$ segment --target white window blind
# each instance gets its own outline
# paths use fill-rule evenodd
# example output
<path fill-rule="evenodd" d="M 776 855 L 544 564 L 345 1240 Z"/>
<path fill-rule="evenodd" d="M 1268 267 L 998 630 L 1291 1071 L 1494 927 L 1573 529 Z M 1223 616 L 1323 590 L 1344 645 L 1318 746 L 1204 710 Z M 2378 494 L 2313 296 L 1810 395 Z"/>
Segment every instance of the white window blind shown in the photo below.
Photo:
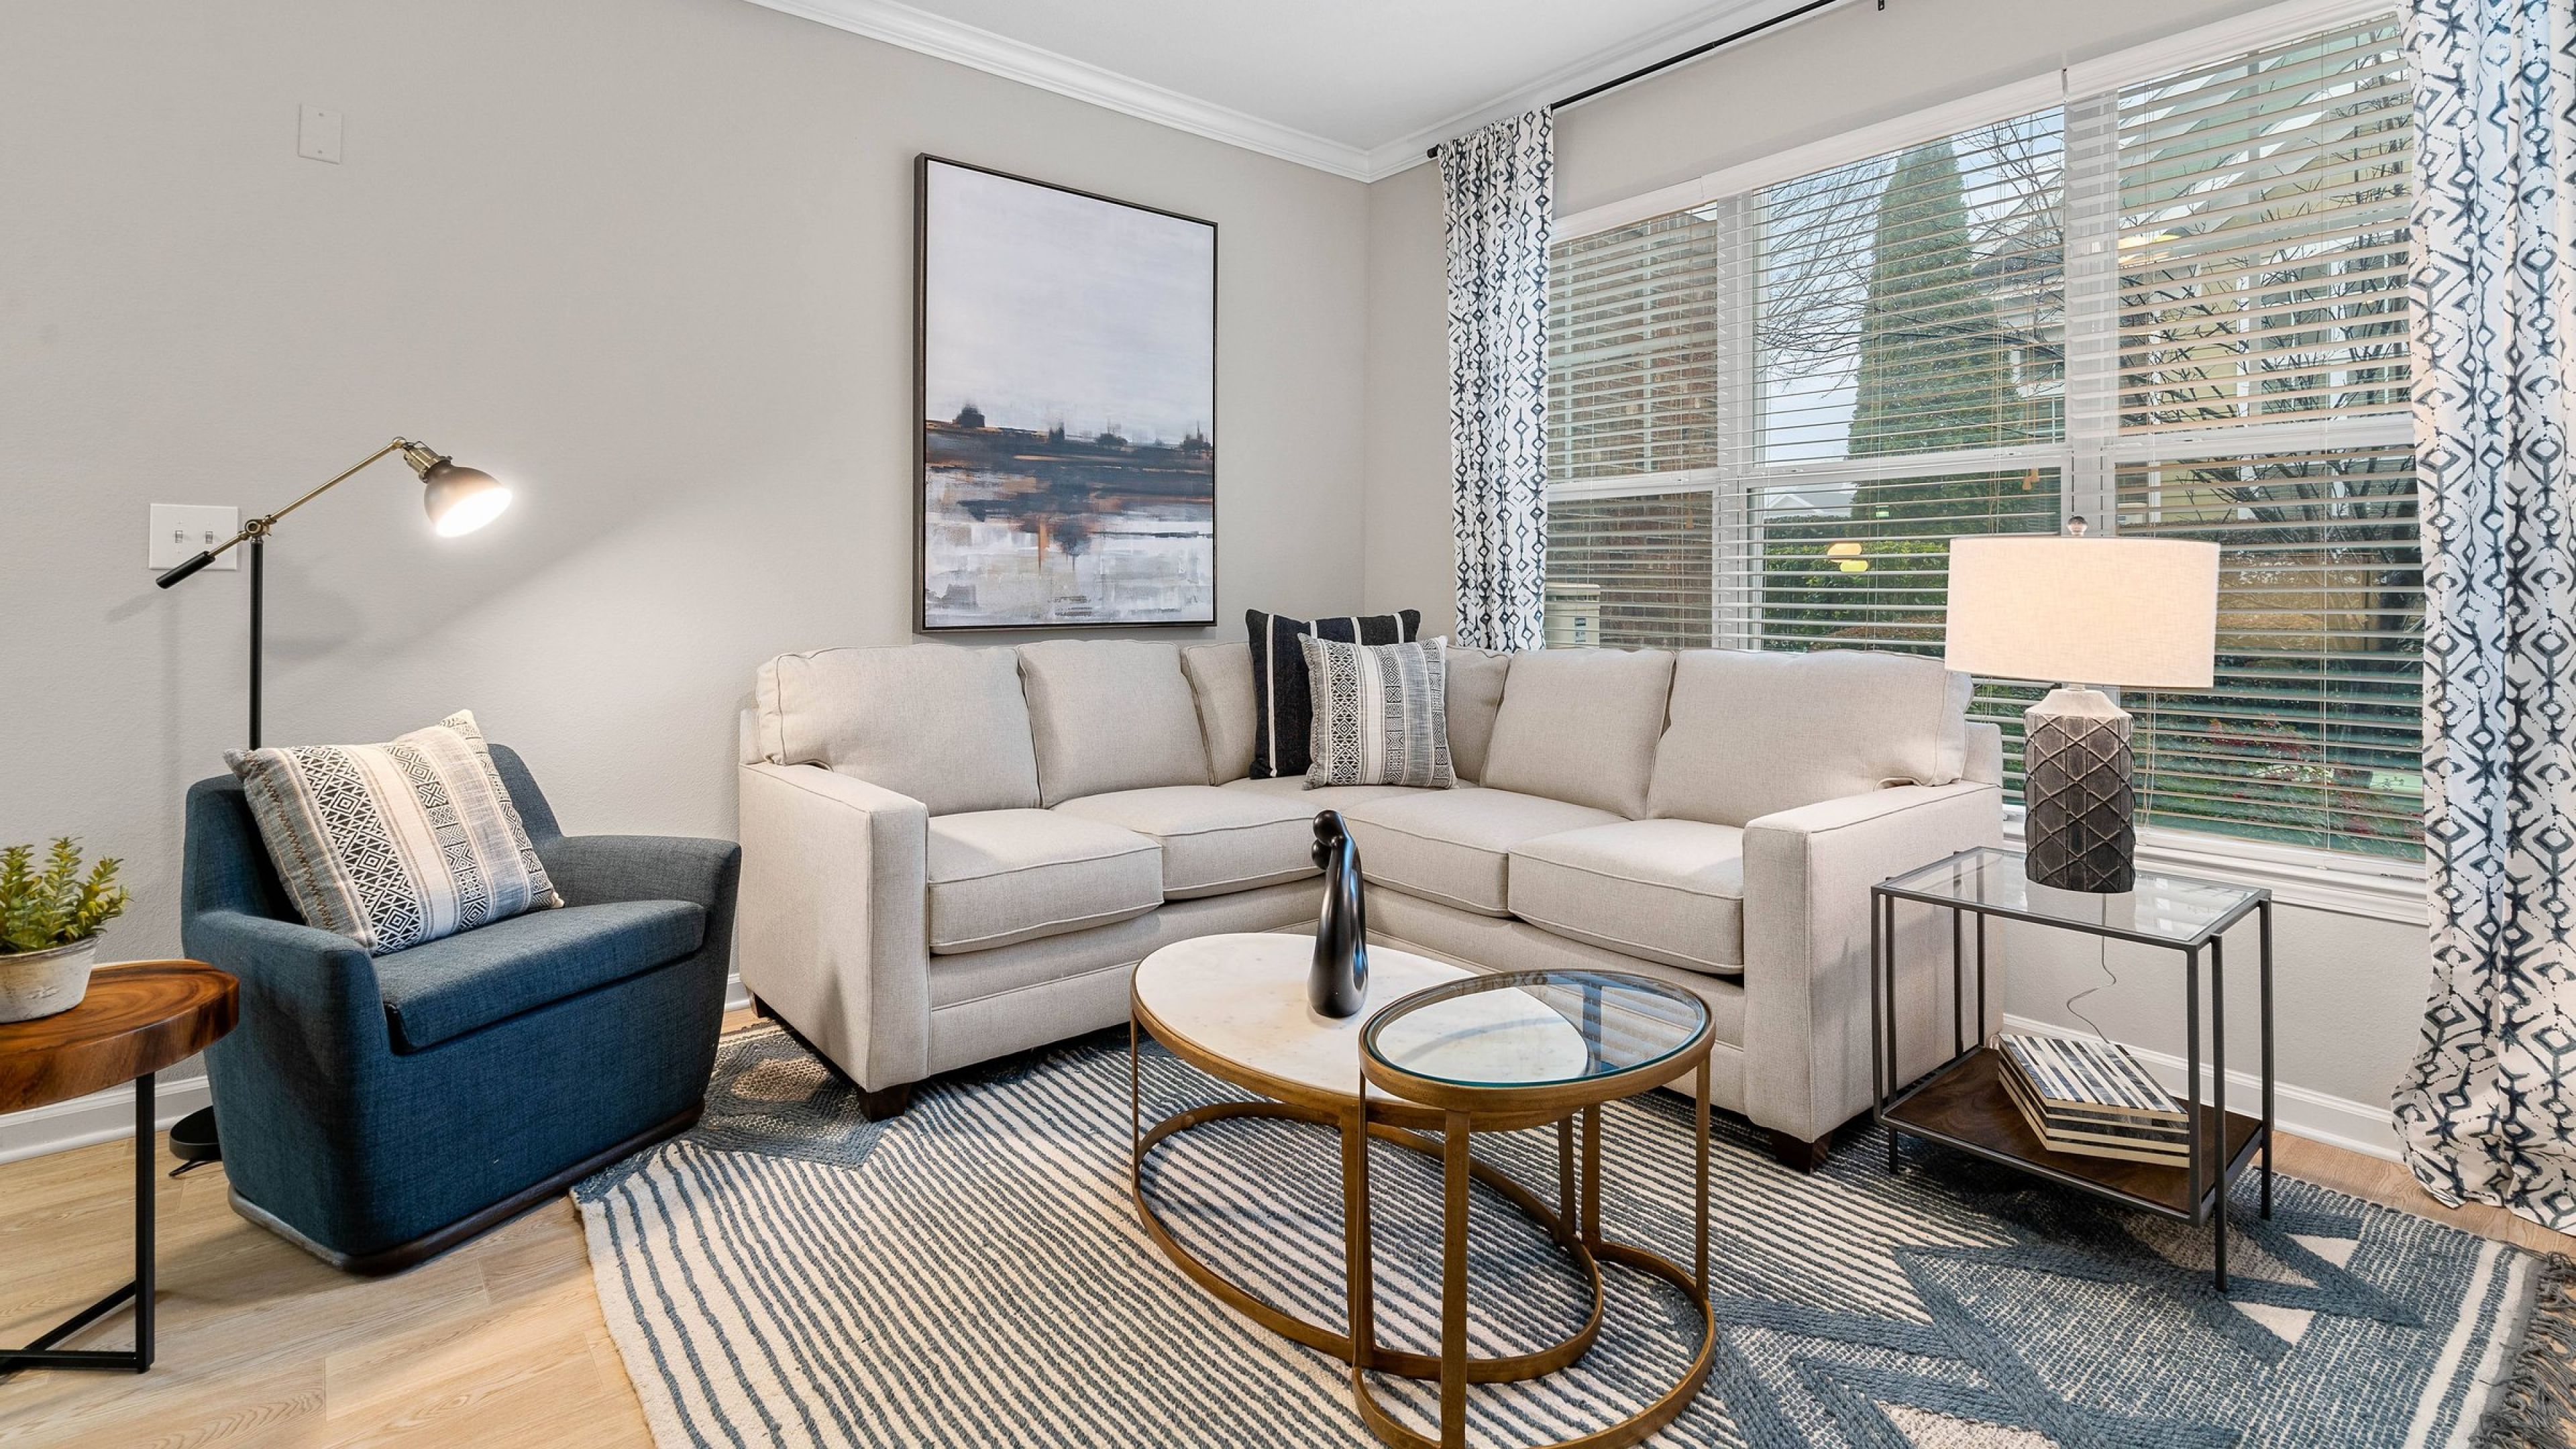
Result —
<path fill-rule="evenodd" d="M 2149 822 L 2343 850 L 2415 854 L 2420 832 L 2420 583 L 2405 351 L 2410 90 L 2393 18 L 2299 38 L 1646 221 L 1559 242 L 1551 300 L 1551 612 L 1584 617 L 1550 637 L 1640 646 L 1940 649 L 1948 540 L 1968 533 L 2051 532 L 2079 513 L 2098 530 L 2211 539 L 2223 546 L 2219 679 L 2214 691 L 2129 696 L 2140 722 L 2141 802 Z M 1981 680 L 1972 713 L 2006 727 L 2008 768 L 2017 781 L 2020 712 L 2046 682 Z"/>

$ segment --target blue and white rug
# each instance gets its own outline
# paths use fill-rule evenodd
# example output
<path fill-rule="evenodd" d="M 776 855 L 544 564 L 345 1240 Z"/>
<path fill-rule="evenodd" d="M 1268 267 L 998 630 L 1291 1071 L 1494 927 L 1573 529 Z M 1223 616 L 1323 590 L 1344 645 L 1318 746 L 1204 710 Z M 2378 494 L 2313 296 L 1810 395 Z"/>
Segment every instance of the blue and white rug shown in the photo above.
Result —
<path fill-rule="evenodd" d="M 577 1188 L 602 1305 L 660 1446 L 1368 1446 L 1341 1364 L 1249 1325 L 1181 1277 L 1138 1227 L 1127 1194 L 1127 1063 L 1123 1030 L 931 1086 L 893 1123 L 866 1124 L 849 1093 L 786 1036 L 765 1026 L 727 1038 L 701 1126 Z M 2208 1235 L 1919 1146 L 1893 1177 L 1875 1135 L 1843 1148 L 1813 1177 L 1779 1168 L 1743 1122 L 1721 1117 L 1713 1163 L 1713 1296 L 1723 1335 L 1702 1396 L 1654 1445 L 1858 1449 L 2539 1446 L 2562 1444 L 2576 1328 L 2570 1265 L 2285 1178 L 2267 1223 L 2240 1191 L 2228 1298 L 2211 1289 Z M 1177 1234 L 1271 1300 L 1322 1323 L 1341 1322 L 1337 1143 L 1321 1128 L 1239 1119 L 1188 1131 L 1160 1149 L 1148 1185 Z M 1612 1268 L 1608 1316 L 1595 1350 L 1563 1375 L 1471 1390 L 1471 1443 L 1521 1445 L 1572 1437 L 1635 1410 L 1674 1380 L 1695 1344 L 1696 1315 L 1659 1282 Z M 1557 1253 L 1498 1199 L 1476 1205 L 1471 1331 L 1485 1354 L 1552 1343 L 1579 1324 L 1586 1294 Z M 1687 1261 L 1689 1105 L 1660 1092 L 1605 1111 L 1605 1226 Z M 1437 1162 L 1389 1145 L 1372 1155 L 1381 1340 L 1431 1350 L 1438 1325 Z M 1553 1134 L 1479 1138 L 1476 1151 L 1553 1200 Z M 1228 1093 L 1149 1047 L 1147 1119 Z M 1427 1433 L 1429 1387 L 1384 1379 L 1380 1394 Z"/>

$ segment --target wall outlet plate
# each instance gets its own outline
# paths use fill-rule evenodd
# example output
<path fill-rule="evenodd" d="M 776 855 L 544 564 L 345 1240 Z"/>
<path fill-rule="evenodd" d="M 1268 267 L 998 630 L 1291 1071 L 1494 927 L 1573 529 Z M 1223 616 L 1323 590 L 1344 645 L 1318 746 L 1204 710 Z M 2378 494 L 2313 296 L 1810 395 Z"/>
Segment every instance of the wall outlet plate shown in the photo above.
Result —
<path fill-rule="evenodd" d="M 155 504 L 151 505 L 147 568 L 163 572 L 233 537 L 240 527 L 239 509 L 233 506 Z M 239 568 L 240 552 L 234 549 L 207 566 L 212 569 L 230 570 Z"/>
<path fill-rule="evenodd" d="M 298 156 L 336 165 L 341 161 L 342 117 L 340 113 L 307 105 L 299 108 Z"/>

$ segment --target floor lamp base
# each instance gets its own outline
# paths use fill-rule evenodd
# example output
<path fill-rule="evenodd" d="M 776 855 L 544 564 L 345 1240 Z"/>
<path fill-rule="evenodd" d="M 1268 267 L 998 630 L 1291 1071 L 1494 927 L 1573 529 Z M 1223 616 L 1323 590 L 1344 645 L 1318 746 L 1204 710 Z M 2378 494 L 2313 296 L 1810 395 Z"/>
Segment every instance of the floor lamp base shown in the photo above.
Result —
<path fill-rule="evenodd" d="M 2026 711 L 2025 772 L 2027 873 L 2032 882 L 2065 890 L 2105 894 L 2131 891 L 2135 882 L 2134 798 L 2132 788 L 2131 717 L 2099 690 L 2065 686 Z"/>
<path fill-rule="evenodd" d="M 183 1165 L 177 1170 L 186 1171 L 190 1166 L 222 1160 L 214 1109 L 206 1107 L 189 1114 L 173 1125 L 167 1134 L 170 1153 Z"/>

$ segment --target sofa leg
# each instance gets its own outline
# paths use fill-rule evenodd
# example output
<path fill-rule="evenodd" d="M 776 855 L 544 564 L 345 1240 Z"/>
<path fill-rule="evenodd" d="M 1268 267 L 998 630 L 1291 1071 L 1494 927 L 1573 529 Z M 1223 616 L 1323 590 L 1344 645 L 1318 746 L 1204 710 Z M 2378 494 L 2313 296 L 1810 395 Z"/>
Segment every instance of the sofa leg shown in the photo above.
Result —
<path fill-rule="evenodd" d="M 880 1122 L 899 1116 L 908 1109 L 913 1085 L 906 1083 L 875 1091 L 862 1091 L 860 1095 L 860 1111 L 869 1122 Z"/>
<path fill-rule="evenodd" d="M 1832 1143 L 1833 1135 L 1830 1131 L 1812 1141 L 1800 1139 L 1785 1131 L 1772 1128 L 1769 1132 L 1770 1145 L 1774 1155 L 1782 1164 L 1802 1173 L 1814 1173 L 1825 1165 Z"/>
<path fill-rule="evenodd" d="M 750 1009 L 757 1019 L 776 1021 L 778 1019 L 774 1011 L 764 1002 L 756 996 L 750 996 Z"/>

